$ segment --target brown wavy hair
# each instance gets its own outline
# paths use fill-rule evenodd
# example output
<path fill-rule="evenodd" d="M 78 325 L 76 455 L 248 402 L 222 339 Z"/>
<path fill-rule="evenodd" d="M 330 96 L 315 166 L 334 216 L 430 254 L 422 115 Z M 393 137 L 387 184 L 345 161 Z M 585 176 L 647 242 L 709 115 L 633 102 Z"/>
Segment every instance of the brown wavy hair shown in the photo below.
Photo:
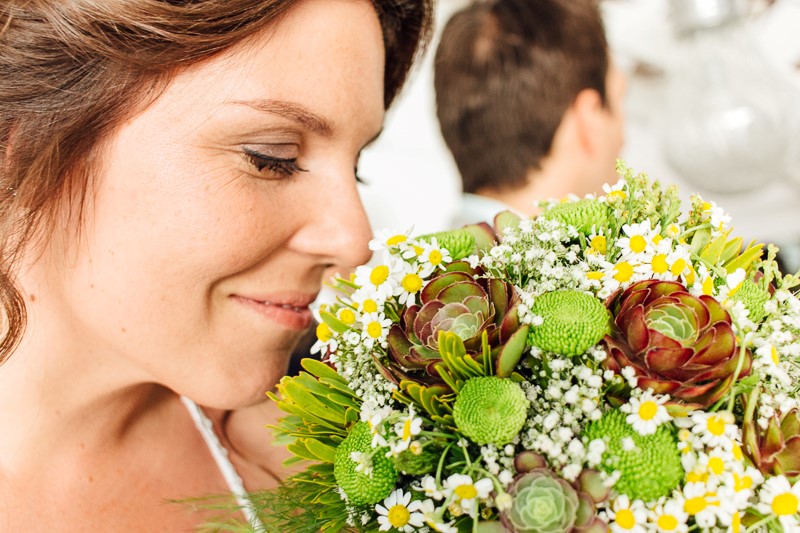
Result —
<path fill-rule="evenodd" d="M 7 359 L 20 340 L 27 320 L 24 300 L 13 282 L 16 265 L 22 252 L 32 241 L 45 242 L 61 209 L 73 205 L 83 206 L 100 146 L 121 122 L 144 108 L 156 98 L 177 71 L 215 55 L 251 37 L 279 18 L 301 0 L 5 0 L 0 8 L 0 208 L 0 364 Z M 386 57 L 384 102 L 387 108 L 399 92 L 415 58 L 429 40 L 432 13 L 431 0 L 371 0 L 382 26 Z M 70 221 L 81 222 L 81 208 L 67 213 Z"/>

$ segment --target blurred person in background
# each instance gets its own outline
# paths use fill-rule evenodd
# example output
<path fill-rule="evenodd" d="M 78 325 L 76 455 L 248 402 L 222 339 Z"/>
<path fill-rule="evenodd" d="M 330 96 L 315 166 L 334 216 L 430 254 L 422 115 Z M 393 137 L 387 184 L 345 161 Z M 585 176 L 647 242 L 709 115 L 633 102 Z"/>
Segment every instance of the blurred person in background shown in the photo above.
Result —
<path fill-rule="evenodd" d="M 625 77 L 611 59 L 601 17 L 596 0 L 496 0 L 476 2 L 455 14 L 445 26 L 435 55 L 434 74 L 437 114 L 442 134 L 460 172 L 464 191 L 461 208 L 452 222 L 453 227 L 480 221 L 491 221 L 496 213 L 509 208 L 523 215 L 535 215 L 537 200 L 601 192 L 603 184 L 616 182 L 615 163 L 623 144 Z"/>

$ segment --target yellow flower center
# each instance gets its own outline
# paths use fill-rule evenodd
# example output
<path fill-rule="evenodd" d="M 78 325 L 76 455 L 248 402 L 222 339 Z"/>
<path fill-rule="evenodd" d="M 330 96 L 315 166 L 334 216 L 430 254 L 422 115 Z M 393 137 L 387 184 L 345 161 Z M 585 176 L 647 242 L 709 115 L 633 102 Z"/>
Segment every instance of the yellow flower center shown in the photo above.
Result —
<path fill-rule="evenodd" d="M 388 511 L 387 518 L 389 523 L 395 528 L 400 528 L 408 524 L 410 520 L 410 514 L 408 510 L 405 506 L 397 504 L 391 507 Z"/>
<path fill-rule="evenodd" d="M 616 190 L 611 192 L 606 196 L 610 199 L 619 198 L 617 199 L 623 200 L 625 199 L 627 195 L 626 195 L 625 191 L 621 190 Z"/>
<path fill-rule="evenodd" d="M 713 206 L 711 203 L 707 202 L 702 202 L 701 206 L 703 211 L 707 212 L 711 210 Z"/>
<path fill-rule="evenodd" d="M 704 472 L 695 470 L 691 472 L 687 473 L 686 478 L 687 483 L 706 482 L 708 479 L 708 474 Z"/>
<path fill-rule="evenodd" d="M 743 453 L 741 448 L 738 444 L 734 442 L 733 446 L 732 453 L 734 457 L 737 461 L 743 461 L 744 458 Z"/>
<path fill-rule="evenodd" d="M 791 493 L 784 493 L 776 496 L 772 503 L 772 512 L 778 516 L 783 516 L 792 515 L 798 512 L 798 504 L 800 503 L 795 495 Z"/>
<path fill-rule="evenodd" d="M 753 479 L 749 476 L 744 476 L 740 477 L 736 474 L 734 474 L 734 488 L 737 492 L 751 488 L 753 484 Z"/>
<path fill-rule="evenodd" d="M 703 281 L 702 286 L 702 291 L 704 295 L 710 296 L 714 295 L 713 294 L 714 285 L 713 280 L 710 276 Z"/>
<path fill-rule="evenodd" d="M 422 286 L 422 280 L 420 276 L 414 273 L 411 273 L 404 276 L 401 282 L 403 289 L 410 293 L 415 293 L 419 291 Z"/>
<path fill-rule="evenodd" d="M 377 312 L 378 308 L 377 304 L 374 300 L 370 299 L 367 299 L 363 301 L 362 305 L 364 312 L 368 313 L 372 313 Z"/>
<path fill-rule="evenodd" d="M 373 285 L 378 286 L 385 282 L 388 278 L 389 272 L 389 268 L 385 265 L 379 265 L 374 268 L 370 274 L 369 280 Z"/>
<path fill-rule="evenodd" d="M 413 249 L 418 257 L 419 256 L 424 252 L 424 248 L 421 247 L 417 245 L 412 245 Z"/>
<path fill-rule="evenodd" d="M 683 273 L 686 268 L 687 264 L 685 260 L 679 257 L 672 265 L 670 270 L 673 275 L 678 276 Z"/>
<path fill-rule="evenodd" d="M 711 457 L 708 462 L 708 468 L 717 476 L 721 475 L 724 471 L 724 464 L 723 460 L 719 457 Z"/>
<path fill-rule="evenodd" d="M 720 417 L 711 415 L 707 422 L 707 428 L 710 433 L 715 436 L 720 436 L 724 434 L 725 427 L 725 423 Z"/>
<path fill-rule="evenodd" d="M 605 254 L 607 248 L 606 237 L 602 235 L 597 235 L 590 240 L 590 247 L 595 251 L 600 254 Z"/>
<path fill-rule="evenodd" d="M 708 505 L 708 503 L 704 497 L 696 497 L 688 499 L 684 502 L 684 509 L 687 513 L 691 515 L 695 515 L 703 511 Z"/>
<path fill-rule="evenodd" d="M 604 273 L 602 272 L 597 271 L 587 272 L 587 278 L 591 280 L 600 280 L 604 277 Z"/>
<path fill-rule="evenodd" d="M 688 272 L 686 275 L 686 281 L 689 285 L 693 285 L 695 282 L 696 277 L 694 269 L 690 263 L 688 266 Z"/>
<path fill-rule="evenodd" d="M 406 235 L 401 234 L 397 234 L 387 239 L 386 243 L 388 246 L 392 246 L 403 242 L 407 240 L 407 239 Z"/>
<path fill-rule="evenodd" d="M 633 529 L 636 524 L 635 518 L 632 511 L 628 509 L 622 509 L 617 512 L 615 516 L 615 521 L 621 528 L 626 529 Z"/>
<path fill-rule="evenodd" d="M 638 412 L 639 417 L 643 420 L 648 421 L 653 419 L 656 415 L 658 410 L 658 406 L 655 402 L 651 401 L 644 401 L 640 406 Z"/>
<path fill-rule="evenodd" d="M 678 520 L 673 516 L 664 514 L 659 517 L 657 521 L 657 525 L 661 530 L 670 531 L 675 530 L 678 525 Z"/>
<path fill-rule="evenodd" d="M 634 269 L 630 263 L 624 261 L 619 263 L 615 267 L 615 271 L 614 278 L 621 283 L 629 281 L 633 275 Z"/>
<path fill-rule="evenodd" d="M 412 421 L 410 418 L 405 421 L 403 428 L 403 431 L 402 440 L 405 441 L 409 440 L 411 437 L 411 431 Z"/>
<path fill-rule="evenodd" d="M 367 333 L 371 338 L 376 339 L 380 337 L 382 332 L 382 328 L 380 323 L 376 321 L 372 321 L 374 322 L 369 323 L 367 327 Z"/>
<path fill-rule="evenodd" d="M 646 248 L 646 241 L 644 237 L 640 235 L 635 235 L 630 238 L 630 249 L 635 253 L 639 253 L 643 252 Z"/>
<path fill-rule="evenodd" d="M 454 493 L 461 499 L 468 500 L 473 499 L 478 495 L 476 488 L 471 484 L 458 485 L 454 490 Z"/>
<path fill-rule="evenodd" d="M 350 308 L 345 308 L 339 311 L 339 320 L 348 325 L 355 323 L 355 314 Z"/>
<path fill-rule="evenodd" d="M 432 250 L 429 255 L 428 259 L 429 263 L 433 265 L 437 265 L 441 264 L 442 260 L 442 253 L 438 250 Z"/>
<path fill-rule="evenodd" d="M 658 254 L 653 257 L 651 264 L 653 272 L 657 274 L 663 274 L 669 270 L 669 266 L 666 259 L 666 255 L 662 254 Z"/>
<path fill-rule="evenodd" d="M 731 529 L 732 533 L 740 533 L 741 529 L 741 517 L 738 511 L 733 514 L 732 518 Z"/>
<path fill-rule="evenodd" d="M 772 362 L 776 365 L 778 365 L 780 361 L 778 353 L 775 347 L 773 345 L 771 348 L 771 358 Z"/>
<path fill-rule="evenodd" d="M 326 342 L 330 340 L 332 336 L 332 332 L 327 324 L 322 322 L 317 325 L 316 330 L 316 335 L 318 339 L 322 342 Z"/>
<path fill-rule="evenodd" d="M 671 237 L 677 237 L 680 233 L 680 227 L 676 224 L 671 224 L 667 226 L 666 231 L 667 235 Z"/>
<path fill-rule="evenodd" d="M 655 235 L 652 240 L 653 244 L 658 245 L 663 239 L 664 238 L 660 235 Z"/>

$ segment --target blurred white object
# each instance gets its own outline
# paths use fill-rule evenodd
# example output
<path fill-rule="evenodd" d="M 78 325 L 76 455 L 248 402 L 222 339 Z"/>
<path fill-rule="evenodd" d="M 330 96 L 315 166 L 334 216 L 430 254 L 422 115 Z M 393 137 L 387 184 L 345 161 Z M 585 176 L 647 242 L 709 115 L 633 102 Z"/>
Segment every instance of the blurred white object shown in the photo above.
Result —
<path fill-rule="evenodd" d="M 665 157 L 685 180 L 706 190 L 731 193 L 752 190 L 786 174 L 786 154 L 791 143 L 787 110 L 794 104 L 789 99 L 789 89 L 784 80 L 763 56 L 751 33 L 748 18 L 748 2 L 740 0 L 670 0 L 670 20 L 676 35 L 676 52 L 672 64 L 667 67 L 668 81 L 665 93 L 665 110 L 661 132 Z"/>

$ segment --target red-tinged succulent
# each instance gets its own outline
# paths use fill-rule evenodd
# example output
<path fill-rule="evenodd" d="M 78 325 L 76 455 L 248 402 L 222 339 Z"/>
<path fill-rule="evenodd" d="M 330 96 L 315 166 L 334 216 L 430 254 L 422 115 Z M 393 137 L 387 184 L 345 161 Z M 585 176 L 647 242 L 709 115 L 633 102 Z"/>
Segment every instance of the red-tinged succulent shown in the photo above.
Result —
<path fill-rule="evenodd" d="M 449 265 L 447 271 L 431 279 L 420 292 L 420 305 L 411 305 L 403 311 L 400 323 L 393 325 L 388 334 L 389 352 L 388 360 L 378 363 L 386 376 L 397 383 L 404 380 L 426 383 L 440 382 L 439 373 L 435 366 L 442 361 L 439 344 L 440 332 L 455 333 L 463 342 L 467 355 L 477 359 L 483 353 L 482 338 L 485 332 L 498 375 L 502 375 L 509 366 L 503 364 L 503 360 L 518 361 L 525 343 L 514 342 L 514 355 L 503 352 L 510 339 L 522 330 L 517 310 L 519 301 L 512 286 L 498 279 L 484 277 L 481 270 L 471 268 L 466 262 L 454 262 Z"/>
<path fill-rule="evenodd" d="M 606 361 L 606 366 L 619 373 L 625 367 L 633 368 L 638 379 L 638 387 L 644 389 L 650 388 L 657 393 L 670 395 L 674 403 L 685 404 L 683 408 L 698 408 L 710 406 L 722 397 L 730 388 L 736 378 L 741 378 L 749 373 L 753 356 L 747 351 L 739 352 L 729 313 L 711 296 L 693 296 L 678 282 L 648 280 L 636 283 L 609 298 L 607 305 L 614 317 L 614 327 L 612 333 L 603 339 L 610 356 Z M 736 369 L 741 366 L 736 377 Z"/>
<path fill-rule="evenodd" d="M 745 416 L 743 426 L 743 436 L 744 452 L 761 472 L 767 475 L 784 475 L 791 478 L 800 476 L 800 412 L 796 407 L 783 414 L 776 413 L 771 417 L 766 429 L 760 428 L 754 419 L 756 399 L 752 397 L 745 404 Z"/>

